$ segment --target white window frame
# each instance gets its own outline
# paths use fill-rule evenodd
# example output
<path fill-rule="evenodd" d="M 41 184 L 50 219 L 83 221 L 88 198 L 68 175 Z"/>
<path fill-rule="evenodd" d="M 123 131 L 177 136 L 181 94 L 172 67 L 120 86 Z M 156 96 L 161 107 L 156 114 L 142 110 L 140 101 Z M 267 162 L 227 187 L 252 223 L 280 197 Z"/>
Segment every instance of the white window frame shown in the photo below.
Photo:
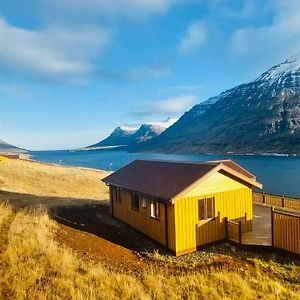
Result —
<path fill-rule="evenodd" d="M 151 218 L 155 219 L 160 220 L 160 204 L 158 200 L 156 199 L 150 199 L 150 214 Z"/>
<path fill-rule="evenodd" d="M 215 197 L 213 196 L 209 197 L 201 198 L 198 200 L 198 220 L 201 221 L 206 220 L 210 220 L 214 218 L 215 216 Z M 200 201 L 204 201 L 204 218 L 200 218 L 199 207 L 199 203 Z M 212 216 L 208 216 L 208 199 L 212 199 Z"/>

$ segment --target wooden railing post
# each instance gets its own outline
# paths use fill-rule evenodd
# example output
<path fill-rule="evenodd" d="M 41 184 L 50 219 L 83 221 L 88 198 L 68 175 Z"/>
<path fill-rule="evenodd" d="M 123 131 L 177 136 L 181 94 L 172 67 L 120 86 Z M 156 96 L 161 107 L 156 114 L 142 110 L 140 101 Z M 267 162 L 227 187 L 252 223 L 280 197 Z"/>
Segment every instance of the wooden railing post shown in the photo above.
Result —
<path fill-rule="evenodd" d="M 242 244 L 242 226 L 241 222 L 237 223 L 239 224 L 239 228 L 238 226 L 239 232 L 239 243 Z"/>
<path fill-rule="evenodd" d="M 228 218 L 226 217 L 224 218 L 225 226 L 225 232 L 226 238 L 228 241 Z"/>
<path fill-rule="evenodd" d="M 266 200 L 265 202 L 265 193 L 263 191 L 262 195 L 263 193 L 263 199 L 262 203 L 265 204 Z"/>
<path fill-rule="evenodd" d="M 274 206 L 272 206 L 271 209 L 271 239 L 272 245 L 274 248 Z"/>
<path fill-rule="evenodd" d="M 285 198 L 283 194 L 282 199 L 282 207 L 285 207 Z"/>

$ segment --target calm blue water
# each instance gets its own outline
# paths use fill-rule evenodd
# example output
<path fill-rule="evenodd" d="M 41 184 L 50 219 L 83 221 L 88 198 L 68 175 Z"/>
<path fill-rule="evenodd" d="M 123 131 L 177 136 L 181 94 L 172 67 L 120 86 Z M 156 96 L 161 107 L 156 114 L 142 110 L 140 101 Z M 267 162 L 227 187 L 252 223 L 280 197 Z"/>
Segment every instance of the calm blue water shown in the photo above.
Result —
<path fill-rule="evenodd" d="M 158 159 L 177 160 L 200 161 L 219 159 L 231 159 L 247 169 L 257 177 L 258 181 L 264 185 L 264 191 L 271 193 L 300 197 L 300 157 L 257 156 L 229 155 L 179 155 L 165 154 L 131 153 L 115 150 L 96 150 L 92 151 L 77 151 L 73 152 L 67 151 L 51 151 L 33 152 L 32 156 L 35 160 L 72 166 L 77 166 L 108 170 L 117 170 L 136 159 Z"/>

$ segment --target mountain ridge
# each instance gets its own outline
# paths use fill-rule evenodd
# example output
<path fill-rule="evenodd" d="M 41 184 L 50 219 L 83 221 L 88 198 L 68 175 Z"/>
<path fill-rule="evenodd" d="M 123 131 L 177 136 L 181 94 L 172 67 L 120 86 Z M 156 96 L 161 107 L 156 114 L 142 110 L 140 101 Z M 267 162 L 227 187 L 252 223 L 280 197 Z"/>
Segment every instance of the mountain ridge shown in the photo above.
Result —
<path fill-rule="evenodd" d="M 177 120 L 173 118 L 169 118 L 162 122 L 152 122 L 141 124 L 129 124 L 123 125 L 116 127 L 112 133 L 106 138 L 98 143 L 92 145 L 87 147 L 86 149 L 93 148 L 101 147 L 124 146 L 132 146 L 136 144 L 145 142 L 159 135 L 164 131 Z"/>
<path fill-rule="evenodd" d="M 0 139 L 0 153 L 6 153 L 15 152 L 13 153 L 28 152 L 25 149 L 19 148 L 8 143 Z"/>
<path fill-rule="evenodd" d="M 173 125 L 160 135 L 150 141 L 129 149 L 133 151 L 142 151 L 176 153 L 236 153 L 240 154 L 251 153 L 277 153 L 300 154 L 300 55 L 296 55 L 262 73 L 258 78 L 248 83 L 241 84 L 205 101 L 194 106 L 191 110 L 187 112 Z"/>

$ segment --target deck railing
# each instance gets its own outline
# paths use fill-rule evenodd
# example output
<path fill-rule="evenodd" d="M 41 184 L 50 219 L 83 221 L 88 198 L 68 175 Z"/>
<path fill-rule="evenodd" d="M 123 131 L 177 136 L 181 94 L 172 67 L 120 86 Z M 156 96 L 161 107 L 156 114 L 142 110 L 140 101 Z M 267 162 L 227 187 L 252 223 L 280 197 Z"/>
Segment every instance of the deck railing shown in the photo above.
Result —
<path fill-rule="evenodd" d="M 237 222 L 229 220 L 227 222 L 227 237 L 228 239 L 237 243 L 242 244 L 242 226 L 241 222 Z"/>
<path fill-rule="evenodd" d="M 272 209 L 272 245 L 276 248 L 285 250 L 295 254 L 300 254 L 300 214 L 296 213 L 292 213 L 284 211 L 280 211 Z"/>
<path fill-rule="evenodd" d="M 285 208 L 290 209 L 292 209 L 300 211 L 300 198 L 293 197 L 289 197 L 282 195 L 283 196 L 273 194 L 261 193 L 257 192 L 253 192 L 253 202 L 255 203 L 268 204 L 272 206 Z"/>

